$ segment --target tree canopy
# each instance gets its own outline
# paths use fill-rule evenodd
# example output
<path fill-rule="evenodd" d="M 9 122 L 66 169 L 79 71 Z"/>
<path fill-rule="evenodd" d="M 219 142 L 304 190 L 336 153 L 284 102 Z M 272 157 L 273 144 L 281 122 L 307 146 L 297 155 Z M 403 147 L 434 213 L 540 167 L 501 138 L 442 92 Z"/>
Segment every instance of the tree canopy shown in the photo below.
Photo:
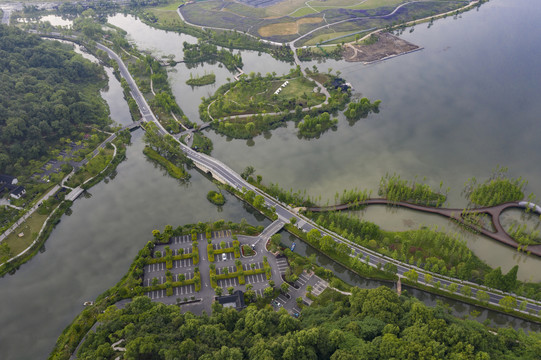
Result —
<path fill-rule="evenodd" d="M 38 36 L 26 33 L 16 28 L 0 25 L 0 171 L 20 176 L 24 171 L 24 167 L 32 160 L 39 160 L 58 144 L 61 138 L 68 138 L 85 131 L 84 127 L 90 125 L 105 126 L 108 122 L 107 109 L 103 100 L 99 97 L 97 85 L 106 78 L 103 71 L 98 65 L 92 63 L 73 51 L 70 46 L 54 41 L 41 40 Z"/>
<path fill-rule="evenodd" d="M 374 289 L 354 289 L 351 297 L 335 294 L 332 300 L 304 309 L 300 319 L 294 318 L 282 309 L 276 313 L 270 306 L 260 309 L 252 305 L 240 312 L 214 304 L 212 315 L 195 316 L 191 313 L 182 314 L 178 306 L 153 303 L 148 297 L 137 297 L 121 311 L 112 305 L 99 317 L 100 324 L 95 331 L 89 334 L 78 354 L 78 359 L 113 359 L 120 354 L 114 351 L 111 345 L 124 338 L 125 359 L 281 359 L 463 359 L 537 359 L 541 349 L 541 335 L 537 333 L 526 334 L 509 328 L 501 329 L 494 333 L 482 324 L 469 320 L 460 320 L 452 316 L 442 307 L 429 308 L 416 299 L 398 295 L 386 287 Z"/>

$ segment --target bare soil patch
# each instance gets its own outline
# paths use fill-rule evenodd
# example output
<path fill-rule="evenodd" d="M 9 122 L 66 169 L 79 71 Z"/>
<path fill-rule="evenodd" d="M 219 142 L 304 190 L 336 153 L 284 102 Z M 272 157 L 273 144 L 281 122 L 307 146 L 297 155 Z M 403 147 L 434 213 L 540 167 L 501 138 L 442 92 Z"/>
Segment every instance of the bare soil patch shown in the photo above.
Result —
<path fill-rule="evenodd" d="M 420 47 L 397 37 L 389 33 L 385 32 L 386 33 L 378 33 L 374 35 L 378 38 L 378 41 L 372 44 L 367 45 L 353 44 L 347 44 L 344 51 L 344 57 L 346 61 L 353 62 L 360 62 L 369 63 L 381 60 L 392 56 L 396 56 L 419 49 Z"/>
<path fill-rule="evenodd" d="M 261 27 L 258 31 L 261 36 L 266 37 L 284 35 L 288 35 L 297 34 L 299 31 L 299 25 L 303 24 L 314 23 L 318 23 L 324 20 L 322 17 L 309 17 L 307 18 L 302 18 L 294 22 L 281 23 L 266 25 Z"/>

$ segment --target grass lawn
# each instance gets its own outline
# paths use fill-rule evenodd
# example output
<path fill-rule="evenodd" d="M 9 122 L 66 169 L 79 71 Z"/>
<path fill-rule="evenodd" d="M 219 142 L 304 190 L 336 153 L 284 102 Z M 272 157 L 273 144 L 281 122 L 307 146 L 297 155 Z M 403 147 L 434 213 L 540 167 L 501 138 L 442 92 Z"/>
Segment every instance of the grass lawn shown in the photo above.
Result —
<path fill-rule="evenodd" d="M 289 16 L 294 17 L 300 17 L 315 13 L 317 12 L 308 7 L 302 7 L 297 10 L 289 15 Z"/>
<path fill-rule="evenodd" d="M 180 5 L 185 3 L 185 1 L 175 1 L 171 3 L 164 6 L 160 6 L 152 8 L 150 9 L 153 10 L 172 10 L 176 12 L 177 9 Z"/>
<path fill-rule="evenodd" d="M 324 102 L 324 95 L 314 93 L 312 89 L 316 86 L 314 82 L 303 77 L 290 79 L 288 85 L 282 88 L 282 91 L 276 95 L 273 93 L 287 80 L 272 80 L 265 78 L 259 78 L 241 83 L 238 83 L 220 99 L 211 106 L 211 115 L 215 118 L 220 118 L 234 115 L 245 114 L 256 114 L 266 112 L 275 112 L 284 110 L 281 105 L 289 100 L 294 100 L 302 106 L 312 106 Z M 221 106 L 222 111 L 218 111 Z"/>
<path fill-rule="evenodd" d="M 351 32 L 352 31 L 348 31 L 346 32 L 336 32 L 324 34 L 319 35 L 303 43 L 303 46 L 312 46 L 324 41 L 337 37 L 344 35 L 350 34 Z M 339 43 L 340 43 L 345 40 L 341 39 L 340 39 L 335 40 Z"/>
<path fill-rule="evenodd" d="M 153 8 L 146 10 L 156 16 L 158 25 L 167 25 L 169 26 L 174 25 L 178 25 L 183 24 L 176 10 L 176 5 L 174 9 L 160 8 Z"/>
<path fill-rule="evenodd" d="M 27 248 L 33 241 L 35 239 L 32 234 L 36 233 L 37 234 L 40 230 L 48 216 L 49 215 L 41 215 L 36 212 L 31 216 L 4 240 L 5 243 L 7 243 L 11 250 L 12 256 L 14 256 L 18 254 Z M 25 235 L 21 237 L 17 236 L 21 233 Z"/>
<path fill-rule="evenodd" d="M 338 7 L 352 9 L 373 9 L 381 7 L 388 6 L 398 5 L 407 1 L 401 0 L 368 0 L 364 1 L 352 0 L 332 0 L 330 1 L 310 1 L 309 3 L 313 8 L 317 10 L 321 10 L 330 9 Z"/>
<path fill-rule="evenodd" d="M 302 18 L 295 21 L 296 22 L 279 23 L 263 26 L 258 30 L 259 34 L 265 37 L 279 35 L 288 35 L 297 34 L 299 31 L 299 26 L 303 24 L 318 23 L 323 21 L 323 17 L 311 17 L 307 18 Z"/>

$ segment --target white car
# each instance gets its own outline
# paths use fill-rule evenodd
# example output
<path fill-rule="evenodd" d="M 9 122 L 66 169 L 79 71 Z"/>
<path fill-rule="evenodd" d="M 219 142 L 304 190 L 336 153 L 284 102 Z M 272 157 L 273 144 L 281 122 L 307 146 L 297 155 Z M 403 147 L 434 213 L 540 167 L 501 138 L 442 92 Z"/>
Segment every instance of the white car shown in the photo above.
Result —
<path fill-rule="evenodd" d="M 222 253 L 222 261 L 226 261 L 227 260 L 227 256 L 226 253 Z"/>

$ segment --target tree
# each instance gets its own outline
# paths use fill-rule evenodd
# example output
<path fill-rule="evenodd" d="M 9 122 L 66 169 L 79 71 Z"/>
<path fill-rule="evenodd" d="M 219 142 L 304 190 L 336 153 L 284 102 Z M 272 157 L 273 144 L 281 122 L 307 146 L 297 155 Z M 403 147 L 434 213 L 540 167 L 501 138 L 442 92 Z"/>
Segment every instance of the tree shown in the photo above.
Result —
<path fill-rule="evenodd" d="M 395 275 L 397 272 L 398 271 L 397 266 L 396 264 L 390 262 L 386 262 L 384 266 L 384 271 L 385 271 L 390 274 Z M 426 278 L 425 279 L 426 281 Z"/>
<path fill-rule="evenodd" d="M 470 297 L 472 296 L 472 290 L 470 286 L 466 285 L 463 285 L 460 290 L 463 295 Z"/>
<path fill-rule="evenodd" d="M 214 289 L 217 296 L 221 296 L 223 292 L 223 289 L 222 288 L 217 286 L 215 289 Z"/>
<path fill-rule="evenodd" d="M 280 286 L 280 288 L 281 292 L 285 294 L 286 293 L 289 291 L 289 284 L 287 282 L 283 282 Z"/>
<path fill-rule="evenodd" d="M 426 272 L 424 277 L 425 279 L 425 283 L 429 284 L 432 283 L 433 278 L 431 274 L 427 273 Z"/>
<path fill-rule="evenodd" d="M 409 279 L 409 280 L 413 282 L 417 282 L 418 280 L 418 276 L 419 276 L 415 269 L 410 269 L 404 273 L 404 276 Z"/>
<path fill-rule="evenodd" d="M 503 285 L 503 280 L 502 282 L 503 277 L 502 272 L 500 267 L 498 267 L 485 275 L 484 284 L 489 287 L 493 288 L 502 289 Z"/>
<path fill-rule="evenodd" d="M 220 247 L 223 249 L 227 248 L 226 247 L 226 242 L 225 241 L 221 241 L 220 243 Z"/>
<path fill-rule="evenodd" d="M 336 245 L 336 243 L 332 237 L 328 235 L 327 235 L 323 237 L 322 237 L 320 241 L 321 250 L 324 252 L 330 252 L 334 250 Z"/>
<path fill-rule="evenodd" d="M 516 308 L 517 304 L 517 299 L 511 296 L 505 296 L 499 300 L 499 305 L 503 307 L 505 311 L 509 311 L 508 312 Z"/>
<path fill-rule="evenodd" d="M 297 297 L 296 300 L 296 302 L 299 307 L 301 306 L 303 302 L 303 298 L 301 297 Z"/>
<path fill-rule="evenodd" d="M 268 298 L 272 297 L 274 292 L 273 288 L 271 287 L 266 287 L 263 292 L 263 295 Z"/>
<path fill-rule="evenodd" d="M 241 174 L 241 177 L 246 180 L 249 177 L 255 173 L 255 168 L 252 166 L 247 166 Z M 252 123 L 251 123 L 252 125 L 254 124 Z"/>
<path fill-rule="evenodd" d="M 517 281 L 518 265 L 516 265 L 511 269 L 510 269 L 508 273 L 504 276 L 503 275 L 502 284 L 502 290 L 507 291 L 513 291 L 516 287 Z"/>
<path fill-rule="evenodd" d="M 313 289 L 314 288 L 310 285 L 309 284 L 306 288 L 307 292 L 311 294 L 311 293 Z"/>
<path fill-rule="evenodd" d="M 255 300 L 256 295 L 254 291 L 252 290 L 248 290 L 244 292 L 244 297 L 247 302 L 249 302 Z"/>
<path fill-rule="evenodd" d="M 487 302 L 491 299 L 490 298 L 489 294 L 482 290 L 477 290 L 476 295 L 476 297 L 480 302 L 485 303 L 489 303 Z"/>
<path fill-rule="evenodd" d="M 227 290 L 229 294 L 233 294 L 234 290 L 234 288 L 235 287 L 231 286 L 227 288 Z"/>
<path fill-rule="evenodd" d="M 262 209 L 265 203 L 265 200 L 263 196 L 261 195 L 256 195 L 253 201 L 253 205 L 255 208 Z"/>

